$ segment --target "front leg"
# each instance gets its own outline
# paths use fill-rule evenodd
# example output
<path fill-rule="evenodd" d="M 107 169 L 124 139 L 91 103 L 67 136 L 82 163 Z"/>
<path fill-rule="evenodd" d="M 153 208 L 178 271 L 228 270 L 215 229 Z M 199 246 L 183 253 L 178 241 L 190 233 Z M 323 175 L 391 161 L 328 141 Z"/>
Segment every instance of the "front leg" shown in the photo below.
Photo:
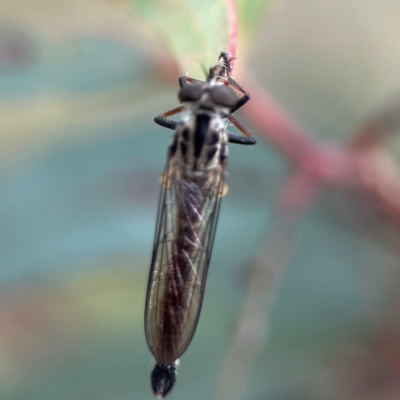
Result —
<path fill-rule="evenodd" d="M 228 142 L 231 143 L 245 145 L 252 145 L 256 144 L 256 139 L 255 141 L 254 137 L 248 137 L 241 135 L 235 134 L 230 132 L 226 132 L 228 137 Z"/>
<path fill-rule="evenodd" d="M 162 126 L 169 129 L 175 130 L 179 122 L 171 119 L 163 118 L 162 115 L 161 115 L 154 118 L 154 122 L 155 122 L 161 126 Z"/>
<path fill-rule="evenodd" d="M 184 110 L 184 106 L 179 106 L 160 115 L 154 118 L 154 121 L 158 124 L 166 128 L 170 129 L 175 130 L 179 122 L 171 119 L 166 118 L 168 117 L 177 114 L 183 111 Z"/>
<path fill-rule="evenodd" d="M 232 114 L 247 103 L 250 99 L 250 97 L 247 93 L 240 98 L 238 100 L 234 107 L 232 107 L 231 112 L 230 110 L 231 114 Z"/>

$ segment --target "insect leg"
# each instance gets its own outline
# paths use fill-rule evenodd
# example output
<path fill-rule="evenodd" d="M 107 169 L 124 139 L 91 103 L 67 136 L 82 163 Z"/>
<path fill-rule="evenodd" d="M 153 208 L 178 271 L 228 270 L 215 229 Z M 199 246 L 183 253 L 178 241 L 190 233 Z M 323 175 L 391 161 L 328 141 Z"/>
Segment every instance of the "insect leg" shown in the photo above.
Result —
<path fill-rule="evenodd" d="M 222 66 L 222 70 L 226 75 L 230 76 L 231 72 L 231 66 L 230 64 L 232 60 L 235 60 L 235 58 L 231 58 L 228 53 L 224 52 L 221 52 L 219 58 L 218 57 L 218 61 Z"/>
<path fill-rule="evenodd" d="M 231 113 L 234 113 L 236 111 L 250 100 L 250 96 L 247 94 L 245 94 L 245 95 L 238 99 L 238 100 L 235 106 L 231 109 Z"/>
<path fill-rule="evenodd" d="M 227 132 L 228 137 L 228 141 L 231 143 L 250 145 L 255 145 L 256 141 L 252 135 L 250 133 L 236 118 L 231 115 L 230 115 L 226 118 L 245 136 L 235 134 L 230 132 Z"/>
<path fill-rule="evenodd" d="M 248 94 L 233 78 L 229 75 L 226 79 L 228 86 L 230 85 L 231 86 L 244 95 L 248 95 Z"/>
<path fill-rule="evenodd" d="M 256 140 L 254 138 L 250 138 L 240 135 L 235 134 L 230 132 L 227 132 L 228 138 L 229 143 L 239 144 L 246 145 L 252 145 L 256 144 Z"/>
<path fill-rule="evenodd" d="M 178 124 L 178 122 L 174 120 L 168 119 L 167 117 L 174 115 L 183 111 L 184 110 L 184 106 L 179 106 L 160 115 L 154 118 L 154 121 L 158 124 L 166 128 L 170 129 L 175 130 Z"/>
<path fill-rule="evenodd" d="M 255 139 L 251 134 L 236 118 L 231 115 L 222 115 L 223 118 L 227 118 L 244 136 L 233 133 L 228 131 L 226 132 L 228 137 L 228 142 L 238 144 L 248 145 L 252 145 L 256 144 L 256 140 Z"/>

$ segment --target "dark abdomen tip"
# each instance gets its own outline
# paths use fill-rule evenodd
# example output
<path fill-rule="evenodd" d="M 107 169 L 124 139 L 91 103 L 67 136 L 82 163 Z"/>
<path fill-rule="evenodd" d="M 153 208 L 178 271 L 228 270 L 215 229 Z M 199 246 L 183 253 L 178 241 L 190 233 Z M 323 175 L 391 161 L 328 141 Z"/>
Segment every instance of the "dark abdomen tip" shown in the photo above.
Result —
<path fill-rule="evenodd" d="M 161 364 L 157 364 L 154 368 L 151 374 L 151 384 L 154 394 L 158 398 L 163 398 L 170 392 L 174 385 L 176 380 L 176 369 L 175 365 L 168 366 Z"/>

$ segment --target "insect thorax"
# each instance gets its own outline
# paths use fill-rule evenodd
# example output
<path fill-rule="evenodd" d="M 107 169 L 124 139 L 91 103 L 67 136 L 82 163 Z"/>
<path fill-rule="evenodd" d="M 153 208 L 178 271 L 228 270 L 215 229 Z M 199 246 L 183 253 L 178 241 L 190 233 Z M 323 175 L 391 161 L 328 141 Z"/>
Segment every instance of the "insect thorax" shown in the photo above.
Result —
<path fill-rule="evenodd" d="M 186 170 L 196 172 L 206 172 L 212 169 L 217 168 L 224 162 L 227 156 L 227 137 L 222 119 L 215 113 L 203 112 L 205 113 L 193 113 L 179 123 L 174 135 L 170 148 L 171 152 L 174 157 L 176 162 L 185 167 Z"/>

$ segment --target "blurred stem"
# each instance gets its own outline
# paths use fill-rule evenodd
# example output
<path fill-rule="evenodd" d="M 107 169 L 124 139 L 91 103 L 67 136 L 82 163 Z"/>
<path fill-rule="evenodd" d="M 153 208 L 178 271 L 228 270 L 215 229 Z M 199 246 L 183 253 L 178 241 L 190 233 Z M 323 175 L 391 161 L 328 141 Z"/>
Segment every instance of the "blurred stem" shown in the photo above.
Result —
<path fill-rule="evenodd" d="M 366 147 L 375 146 L 381 144 L 389 135 L 391 133 L 400 126 L 400 90 L 396 89 L 372 114 L 371 117 L 366 120 L 353 136 L 353 139 L 350 145 L 353 149 L 362 149 Z"/>
<path fill-rule="evenodd" d="M 400 173 L 397 162 L 393 158 L 382 146 L 385 138 L 400 125 L 400 95 L 397 91 L 364 123 L 358 131 L 353 142 L 346 146 L 341 147 L 318 142 L 317 138 L 310 132 L 306 130 L 253 79 L 246 75 L 252 99 L 251 104 L 244 107 L 245 114 L 263 137 L 276 147 L 293 163 L 294 173 L 290 183 L 282 192 L 282 207 L 286 201 L 297 203 L 297 208 L 301 209 L 303 201 L 308 202 L 307 198 L 312 195 L 312 186 L 303 187 L 302 182 L 309 181 L 319 185 L 329 184 L 355 188 L 359 190 L 364 190 L 375 202 L 382 212 L 398 225 L 400 225 Z"/>
<path fill-rule="evenodd" d="M 267 234 L 265 242 L 251 270 L 250 277 L 241 311 L 229 343 L 227 352 L 217 385 L 214 400 L 230 400 L 242 398 L 253 365 L 262 345 L 265 345 L 273 305 L 284 274 L 291 257 L 294 245 L 294 235 L 305 214 L 281 209 L 276 214 Z"/>
<path fill-rule="evenodd" d="M 359 188 L 365 191 L 365 193 L 370 199 L 374 200 L 375 204 L 386 217 L 397 226 L 400 226 L 400 173 L 397 162 L 393 158 L 388 151 L 377 145 L 375 146 L 371 145 L 354 152 L 354 160 L 356 171 L 359 181 Z"/>
<path fill-rule="evenodd" d="M 276 147 L 293 161 L 300 161 L 304 154 L 310 153 L 315 148 L 315 138 L 297 121 L 263 89 L 262 85 L 247 73 L 245 73 L 243 79 L 246 83 L 246 87 L 251 96 L 250 104 L 243 107 L 243 111 L 247 117 L 258 130 L 261 135 Z"/>
<path fill-rule="evenodd" d="M 231 58 L 231 68 L 233 71 L 234 67 L 234 64 L 236 55 L 237 39 L 237 23 L 236 10 L 234 2 L 234 0 L 225 0 L 227 7 L 228 11 L 229 29 L 229 54 Z"/>

